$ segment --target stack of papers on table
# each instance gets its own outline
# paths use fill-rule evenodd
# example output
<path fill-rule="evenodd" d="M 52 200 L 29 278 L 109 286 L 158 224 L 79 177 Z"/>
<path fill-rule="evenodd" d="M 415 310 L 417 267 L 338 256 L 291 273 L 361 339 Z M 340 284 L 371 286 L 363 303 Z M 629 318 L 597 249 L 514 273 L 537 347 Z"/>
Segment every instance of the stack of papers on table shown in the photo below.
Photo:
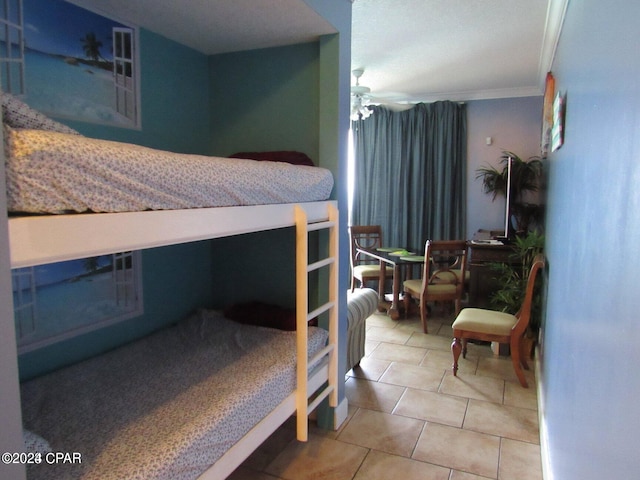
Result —
<path fill-rule="evenodd" d="M 471 243 L 477 245 L 504 245 L 503 241 L 492 239 L 487 239 L 485 240 L 471 240 Z"/>

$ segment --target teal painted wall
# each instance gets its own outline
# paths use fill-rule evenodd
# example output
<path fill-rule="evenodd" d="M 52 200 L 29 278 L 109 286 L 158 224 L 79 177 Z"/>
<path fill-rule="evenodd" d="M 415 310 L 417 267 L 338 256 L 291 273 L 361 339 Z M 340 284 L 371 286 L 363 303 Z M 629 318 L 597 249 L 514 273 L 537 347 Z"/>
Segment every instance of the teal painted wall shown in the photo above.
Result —
<path fill-rule="evenodd" d="M 142 130 L 133 130 L 59 119 L 87 136 L 134 143 L 161 149 L 191 153 L 207 153 L 210 147 L 210 130 L 208 84 L 208 57 L 148 31 L 140 30 L 141 70 Z M 205 241 L 143 251 L 144 316 L 139 317 L 20 356 L 19 363 L 21 379 L 28 378 L 96 354 L 137 338 L 183 317 L 195 308 L 210 305 L 212 301 L 211 248 Z"/>
<path fill-rule="evenodd" d="M 328 35 L 313 43 L 215 56 L 211 58 L 212 154 L 226 155 L 239 151 L 296 150 L 306 152 L 317 165 L 330 169 L 334 176 L 335 185 L 332 198 L 337 198 L 340 206 L 339 297 L 340 310 L 339 345 L 340 371 L 344 370 L 346 346 L 346 295 L 348 276 L 348 240 L 346 234 L 346 175 L 347 141 L 349 125 L 350 4 L 334 7 L 346 30 L 344 36 Z M 295 239 L 292 228 L 213 241 L 215 302 L 222 306 L 252 298 L 287 306 L 295 305 Z M 310 279 L 311 296 L 321 300 L 326 298 L 325 280 Z M 323 413 L 321 423 L 325 426 L 333 426 L 333 419 Z M 310 249 L 326 247 L 326 241 L 320 237 Z M 340 400 L 344 399 L 344 386 L 341 382 L 338 394 Z M 238 252 L 230 256 L 229 251 Z"/>
<path fill-rule="evenodd" d="M 335 27 L 337 34 L 324 36 L 320 41 L 320 156 L 322 165 L 332 170 L 336 184 L 334 188 L 333 197 L 338 200 L 340 229 L 338 302 L 340 306 L 339 351 L 339 371 L 344 371 L 344 364 L 346 357 L 346 334 L 347 328 L 346 295 L 349 279 L 349 241 L 347 232 L 348 208 L 347 166 L 350 104 L 351 64 L 351 2 L 316 0 L 304 0 L 308 5 L 321 15 Z M 318 413 L 318 421 L 321 426 L 330 427 L 336 423 L 329 409 L 320 409 Z M 340 382 L 338 386 L 338 400 L 342 401 L 345 395 L 344 383 Z"/>
<path fill-rule="evenodd" d="M 142 129 L 135 130 L 61 120 L 87 136 L 134 143 L 172 151 L 225 155 L 241 150 L 298 150 L 306 153 L 318 164 L 331 169 L 336 181 L 333 197 L 342 203 L 341 225 L 346 225 L 346 183 L 340 181 L 346 171 L 349 90 L 350 34 L 350 3 L 332 6 L 319 3 L 320 10 L 329 10 L 346 34 L 324 37 L 320 42 L 208 57 L 146 30 L 140 30 Z M 145 316 L 22 356 L 20 362 L 22 377 L 28 377 L 106 350 L 180 318 L 192 308 L 202 305 L 224 306 L 236 299 L 261 298 L 282 304 L 292 304 L 294 297 L 293 279 L 295 242 L 291 228 L 143 252 Z M 346 324 L 345 294 L 348 271 L 348 245 L 343 227 L 340 248 L 341 356 L 344 357 Z M 254 262 L 261 262 L 258 275 L 251 275 Z M 341 384 L 340 397 L 345 396 Z"/>
<path fill-rule="evenodd" d="M 295 228 L 279 229 L 211 240 L 212 269 L 213 273 L 214 307 L 223 308 L 234 303 L 255 300 L 293 308 L 295 304 Z"/>
<path fill-rule="evenodd" d="M 319 48 L 316 42 L 291 46 L 210 56 L 211 92 L 211 150 L 214 155 L 226 156 L 239 151 L 297 150 L 307 154 L 318 165 L 318 112 L 319 108 L 318 81 Z"/>
<path fill-rule="evenodd" d="M 138 130 L 114 127 L 59 119 L 87 136 L 138 144 L 154 148 L 185 153 L 208 154 L 210 147 L 209 143 L 210 127 L 208 77 L 209 79 L 208 57 L 191 49 L 144 29 L 140 29 L 139 36 L 140 43 L 141 123 L 142 128 Z"/>
<path fill-rule="evenodd" d="M 210 56 L 211 92 L 211 134 L 212 154 L 227 155 L 240 151 L 294 150 L 304 152 L 318 165 L 319 161 L 319 93 L 319 44 L 315 42 L 289 46 Z M 288 306 L 295 305 L 295 239 L 292 228 L 213 240 L 215 298 L 216 304 L 227 304 L 252 299 L 257 299 Z M 255 270 L 269 273 L 266 277 L 261 274 L 246 274 Z M 229 256 L 229 251 L 238 252 Z"/>

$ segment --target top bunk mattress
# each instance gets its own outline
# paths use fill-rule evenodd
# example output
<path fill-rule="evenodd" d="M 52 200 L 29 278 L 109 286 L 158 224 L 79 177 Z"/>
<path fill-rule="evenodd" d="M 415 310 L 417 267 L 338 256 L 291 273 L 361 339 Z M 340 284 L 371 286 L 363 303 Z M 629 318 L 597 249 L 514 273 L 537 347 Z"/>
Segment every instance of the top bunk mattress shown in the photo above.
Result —
<path fill-rule="evenodd" d="M 81 479 L 85 480 L 160 479 L 172 480 L 195 479 L 221 456 L 296 388 L 296 332 L 246 325 L 226 319 L 218 312 L 203 310 L 178 324 L 115 350 L 24 383 L 21 388 L 23 420 L 25 428 L 45 439 L 53 452 L 79 452 L 83 462 L 28 465 L 28 479 Z M 309 358 L 326 344 L 328 332 L 316 327 L 309 327 Z"/>
<path fill-rule="evenodd" d="M 88 138 L 78 134 L 40 129 L 16 128 L 4 124 L 5 155 L 8 211 L 16 213 L 37 213 L 54 214 L 80 212 L 121 212 L 277 204 L 320 201 L 328 199 L 333 186 L 333 178 L 330 171 L 319 167 L 292 165 L 288 163 L 173 153 L 132 144 Z"/>

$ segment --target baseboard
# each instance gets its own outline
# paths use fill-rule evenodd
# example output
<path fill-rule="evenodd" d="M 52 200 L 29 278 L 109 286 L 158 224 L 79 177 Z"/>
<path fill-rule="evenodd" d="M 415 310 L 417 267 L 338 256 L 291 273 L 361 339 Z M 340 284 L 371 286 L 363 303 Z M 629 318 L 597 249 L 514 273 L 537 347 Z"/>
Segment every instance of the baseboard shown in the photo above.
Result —
<path fill-rule="evenodd" d="M 345 395 L 343 399 L 334 410 L 334 430 L 338 430 L 343 423 L 348 417 L 348 401 Z"/>
<path fill-rule="evenodd" d="M 543 391 L 541 377 L 540 353 L 536 346 L 535 365 L 536 384 L 538 403 L 538 415 L 540 442 L 542 474 L 543 480 L 553 480 L 553 475 L 551 467 L 549 451 L 548 432 L 546 420 Z"/>

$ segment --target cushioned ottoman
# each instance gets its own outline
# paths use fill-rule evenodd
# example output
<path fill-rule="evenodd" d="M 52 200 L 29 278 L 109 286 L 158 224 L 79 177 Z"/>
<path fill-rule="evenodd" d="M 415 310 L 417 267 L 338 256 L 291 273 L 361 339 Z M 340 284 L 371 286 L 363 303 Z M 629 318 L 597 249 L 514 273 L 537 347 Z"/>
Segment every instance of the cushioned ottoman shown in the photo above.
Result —
<path fill-rule="evenodd" d="M 359 364 L 365 353 L 365 341 L 366 327 L 365 320 L 376 311 L 378 303 L 378 295 L 375 290 L 368 288 L 355 289 L 353 293 L 348 290 L 347 297 L 347 316 L 348 320 L 347 341 L 347 353 L 346 372 Z"/>

